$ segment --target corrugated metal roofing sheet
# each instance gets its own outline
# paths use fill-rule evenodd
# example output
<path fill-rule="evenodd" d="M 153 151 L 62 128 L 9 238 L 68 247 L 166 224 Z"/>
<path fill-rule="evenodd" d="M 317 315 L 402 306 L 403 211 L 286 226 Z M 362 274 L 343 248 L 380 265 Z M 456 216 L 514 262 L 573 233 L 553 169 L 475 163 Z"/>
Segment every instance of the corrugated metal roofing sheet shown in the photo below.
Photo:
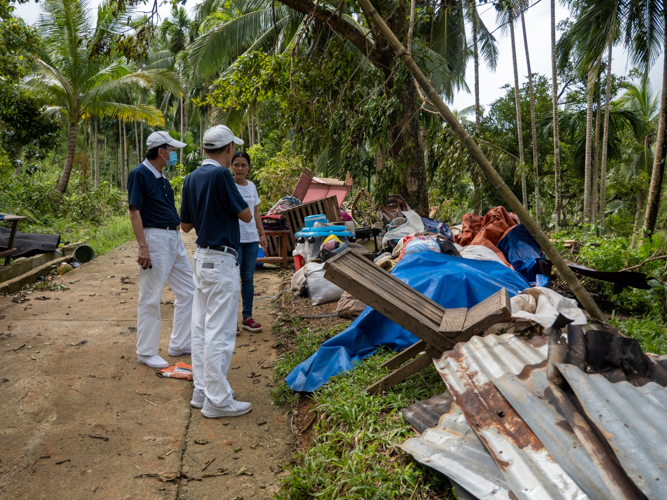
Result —
<path fill-rule="evenodd" d="M 411 438 L 399 446 L 420 462 L 446 475 L 476 497 L 485 500 L 498 500 L 511 498 L 508 485 L 498 467 L 484 445 L 470 426 L 458 407 L 454 403 L 450 410 L 441 417 L 437 426 L 426 430 L 420 437 Z"/>
<path fill-rule="evenodd" d="M 588 497 L 572 478 L 548 452 L 535 434 L 503 396 L 492 381 L 508 374 L 520 375 L 525 367 L 535 367 L 544 363 L 547 356 L 546 342 L 535 347 L 510 334 L 500 336 L 474 337 L 467 343 L 458 345 L 434 363 L 469 423 L 487 447 L 504 476 L 511 490 L 520 499 L 583 499 Z"/>
<path fill-rule="evenodd" d="M 622 466 L 635 483 L 650 500 L 667 500 L 667 390 L 655 383 L 651 382 L 641 387 L 634 386 L 627 382 L 611 383 L 600 374 L 586 374 L 576 367 L 558 363 L 558 368 L 572 388 L 588 417 L 598 428 L 608 441 Z"/>

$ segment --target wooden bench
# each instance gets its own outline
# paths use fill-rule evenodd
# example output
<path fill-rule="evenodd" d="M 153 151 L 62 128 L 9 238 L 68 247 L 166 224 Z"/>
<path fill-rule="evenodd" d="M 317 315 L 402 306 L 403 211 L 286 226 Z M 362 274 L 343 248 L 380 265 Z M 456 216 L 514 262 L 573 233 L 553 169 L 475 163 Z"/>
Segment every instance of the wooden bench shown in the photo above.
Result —
<path fill-rule="evenodd" d="M 452 349 L 456 343 L 468 341 L 472 336 L 482 333 L 485 329 L 497 323 L 508 321 L 511 317 L 510 297 L 507 291 L 503 289 L 470 309 L 464 308 L 446 309 L 373 263 L 348 249 L 325 263 L 325 277 L 369 306 L 420 338 L 418 342 L 402 351 L 381 366 L 395 370 L 365 390 L 369 393 L 379 393 L 401 382 L 429 365 L 433 359 L 441 356 L 442 352 Z"/>
<path fill-rule="evenodd" d="M 263 263 L 278 264 L 283 268 L 288 268 L 288 243 L 291 232 L 288 230 L 264 230 L 267 237 L 267 244 L 270 237 L 271 239 L 277 240 L 278 254 L 277 256 L 268 256 L 257 258 L 257 263 Z"/>
<path fill-rule="evenodd" d="M 3 214 L 5 218 L 1 222 L 5 221 L 12 222 L 12 227 L 11 229 L 7 248 L 4 250 L 0 250 L 0 259 L 5 258 L 4 266 L 10 265 L 11 257 L 18 250 L 13 247 L 14 242 L 17 229 L 19 221 L 28 218 L 24 216 L 13 215 L 9 214 Z"/>
<path fill-rule="evenodd" d="M 339 203 L 335 195 L 327 198 L 306 203 L 293 208 L 278 213 L 284 215 L 290 227 L 289 236 L 287 243 L 287 251 L 289 256 L 294 249 L 296 244 L 295 234 L 305 227 L 305 216 L 324 214 L 327 218 L 329 222 L 341 222 Z M 280 241 L 278 237 L 268 237 L 267 231 L 267 249 L 265 249 L 266 255 L 270 257 L 278 257 L 280 255 Z"/>

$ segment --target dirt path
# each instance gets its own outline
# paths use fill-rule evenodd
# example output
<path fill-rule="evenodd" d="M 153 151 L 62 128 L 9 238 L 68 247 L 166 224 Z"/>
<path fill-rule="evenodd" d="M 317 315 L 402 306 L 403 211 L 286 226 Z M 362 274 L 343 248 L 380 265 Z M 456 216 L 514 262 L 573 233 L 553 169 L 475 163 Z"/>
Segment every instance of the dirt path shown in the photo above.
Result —
<path fill-rule="evenodd" d="M 272 367 L 276 357 L 271 334 L 274 312 L 268 299 L 255 300 L 255 318 L 264 325 L 264 333 L 242 332 L 237 341 L 229 378 L 240 400 L 253 402 L 253 411 L 245 417 L 211 420 L 202 418 L 199 411 L 190 408 L 192 383 L 156 377 L 155 371 L 135 361 L 137 282 L 134 243 L 129 243 L 57 279 L 70 290 L 34 292 L 26 303 L 14 303 L 10 297 L 0 297 L 0 346 L 3 360 L 0 387 L 0 499 L 197 499 L 272 498 L 281 475 L 280 463 L 287 463 L 293 455 L 294 443 L 287 417 L 271 403 Z M 173 312 L 173 293 L 165 286 L 162 310 L 161 355 L 171 362 L 189 361 L 189 357 L 169 358 L 166 353 Z M 260 270 L 255 274 L 256 296 L 272 296 L 280 290 L 277 270 Z M 189 476 L 216 475 L 199 480 L 162 482 L 157 477 L 136 477 L 145 474 L 180 472 Z M 194 249 L 194 236 L 183 235 L 190 254 Z"/>

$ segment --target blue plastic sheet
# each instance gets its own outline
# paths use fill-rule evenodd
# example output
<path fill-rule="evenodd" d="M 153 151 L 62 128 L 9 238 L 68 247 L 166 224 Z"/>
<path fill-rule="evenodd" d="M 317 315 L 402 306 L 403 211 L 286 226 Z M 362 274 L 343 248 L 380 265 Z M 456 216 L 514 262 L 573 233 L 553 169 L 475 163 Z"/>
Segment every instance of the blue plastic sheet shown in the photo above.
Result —
<path fill-rule="evenodd" d="M 453 241 L 453 235 L 448 225 L 443 221 L 427 218 L 422 217 L 421 219 L 424 225 L 425 231 L 428 232 L 441 235 Z"/>
<path fill-rule="evenodd" d="M 531 286 L 520 274 L 497 262 L 472 260 L 428 251 L 406 255 L 392 270 L 393 275 L 446 308 L 471 307 L 505 287 L 512 296 Z M 394 350 L 401 350 L 417 342 L 418 338 L 368 306 L 361 315 L 343 332 L 323 343 L 319 350 L 295 368 L 285 379 L 292 391 L 311 392 L 319 388 L 335 375 L 351 369 L 362 359 L 372 354 L 381 346 L 386 346 Z M 398 302 L 395 307 L 402 307 Z"/>
<path fill-rule="evenodd" d="M 536 282 L 536 275 L 540 273 L 539 262 L 540 259 L 544 260 L 544 256 L 537 242 L 523 224 L 519 224 L 507 232 L 497 245 L 497 247 L 504 255 L 507 260 L 513 267 L 519 273 L 532 283 Z"/>

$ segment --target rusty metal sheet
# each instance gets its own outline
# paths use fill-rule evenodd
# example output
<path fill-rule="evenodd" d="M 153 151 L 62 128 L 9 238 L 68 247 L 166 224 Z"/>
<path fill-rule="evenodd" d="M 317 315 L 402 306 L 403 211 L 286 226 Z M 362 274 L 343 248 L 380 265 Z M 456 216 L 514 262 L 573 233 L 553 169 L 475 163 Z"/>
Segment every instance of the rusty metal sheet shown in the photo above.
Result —
<path fill-rule="evenodd" d="M 651 500 L 662 500 L 667 498 L 667 390 L 654 382 L 650 382 L 642 387 L 636 387 L 627 382 L 612 383 L 600 374 L 586 374 L 573 365 L 558 363 L 557 366 L 571 387 L 591 422 L 598 427 L 611 446 L 621 465 L 640 490 Z"/>
<path fill-rule="evenodd" d="M 500 470 L 482 442 L 468 423 L 456 404 L 452 404 L 450 410 L 442 415 L 437 425 L 424 431 L 420 437 L 411 438 L 399 446 L 421 463 L 442 473 L 477 498 L 489 500 L 511 499 L 509 488 Z"/>
<path fill-rule="evenodd" d="M 433 361 L 466 419 L 490 452 L 514 495 L 521 499 L 583 499 L 588 497 L 580 487 L 548 451 L 533 431 L 496 387 L 493 380 L 508 374 L 517 376 L 528 366 L 536 367 L 543 363 L 547 355 L 547 347 L 545 341 L 535 340 L 536 344 L 531 345 L 510 334 L 500 336 L 474 337 L 465 344 L 459 344 L 451 351 L 444 353 L 441 359 Z"/>

